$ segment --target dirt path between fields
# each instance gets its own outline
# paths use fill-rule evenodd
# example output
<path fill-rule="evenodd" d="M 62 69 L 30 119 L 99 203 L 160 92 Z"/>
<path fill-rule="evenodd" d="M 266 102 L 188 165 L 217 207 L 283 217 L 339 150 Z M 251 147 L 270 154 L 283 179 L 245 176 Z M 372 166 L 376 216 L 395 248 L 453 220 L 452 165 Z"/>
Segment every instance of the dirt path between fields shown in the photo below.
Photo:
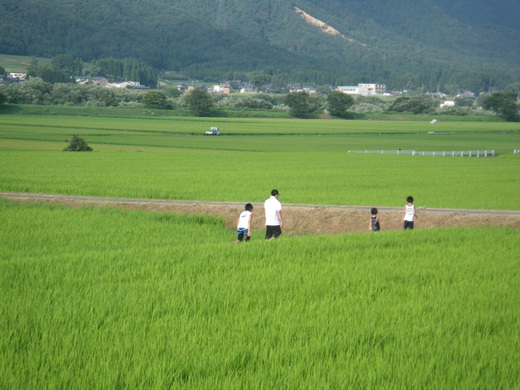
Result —
<path fill-rule="evenodd" d="M 218 215 L 222 217 L 227 227 L 235 228 L 237 219 L 244 206 L 244 202 L 222 202 L 165 200 L 85 196 L 4 192 L 0 192 L 1 196 L 12 201 L 22 203 L 34 203 L 61 204 L 71 207 L 111 207 L 125 209 L 138 209 L 150 211 L 192 214 L 209 214 Z M 367 232 L 370 218 L 370 207 L 360 206 L 311 205 L 282 203 L 284 216 L 284 233 L 291 235 L 314 234 L 336 234 L 352 232 Z M 416 229 L 422 229 L 461 226 L 481 227 L 486 226 L 509 226 L 520 230 L 520 210 L 480 210 L 446 209 L 431 209 L 417 207 L 417 214 Z M 381 230 L 400 230 L 402 226 L 402 208 L 378 207 L 383 218 Z M 253 203 L 255 210 L 253 221 L 253 230 L 264 230 L 263 203 Z"/>

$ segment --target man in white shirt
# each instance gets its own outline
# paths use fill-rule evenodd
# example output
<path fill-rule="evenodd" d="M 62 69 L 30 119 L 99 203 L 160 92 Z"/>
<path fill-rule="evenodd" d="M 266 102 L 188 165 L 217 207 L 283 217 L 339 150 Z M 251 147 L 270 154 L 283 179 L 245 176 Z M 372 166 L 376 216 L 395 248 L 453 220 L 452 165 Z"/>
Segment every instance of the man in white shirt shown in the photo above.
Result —
<path fill-rule="evenodd" d="M 282 233 L 281 229 L 283 225 L 282 216 L 282 208 L 281 204 L 278 200 L 279 192 L 274 188 L 271 192 L 271 197 L 264 202 L 265 215 L 266 235 L 265 239 L 271 240 L 279 237 Z"/>

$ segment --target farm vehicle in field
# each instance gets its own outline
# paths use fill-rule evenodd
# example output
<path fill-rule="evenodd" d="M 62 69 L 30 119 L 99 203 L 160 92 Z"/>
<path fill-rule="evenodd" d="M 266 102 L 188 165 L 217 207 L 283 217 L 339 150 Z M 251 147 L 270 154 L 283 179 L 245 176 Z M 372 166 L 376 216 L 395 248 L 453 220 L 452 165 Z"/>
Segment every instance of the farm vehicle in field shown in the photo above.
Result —
<path fill-rule="evenodd" d="M 220 135 L 220 131 L 218 127 L 211 127 L 210 130 L 205 132 L 205 135 L 218 135 L 216 136 Z"/>

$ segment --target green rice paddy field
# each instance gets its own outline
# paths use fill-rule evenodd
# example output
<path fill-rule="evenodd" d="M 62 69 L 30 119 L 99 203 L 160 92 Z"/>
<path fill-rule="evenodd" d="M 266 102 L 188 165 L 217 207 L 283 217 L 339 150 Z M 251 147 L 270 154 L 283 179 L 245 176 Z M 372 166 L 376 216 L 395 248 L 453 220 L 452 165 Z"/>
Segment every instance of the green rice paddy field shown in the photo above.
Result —
<path fill-rule="evenodd" d="M 249 244 L 231 245 L 234 235 L 216 215 L 184 215 L 117 209 L 14 203 L 0 198 L 0 389 L 140 388 L 145 389 L 404 389 L 512 389 L 520 387 L 520 232 L 510 228 L 454 228 L 360 234 L 290 236 L 266 243 L 257 231 Z M 402 206 L 406 195 L 414 195 L 418 206 L 520 210 L 520 159 L 511 152 L 520 144 L 519 124 L 503 123 L 438 123 L 433 134 L 429 123 L 366 121 L 146 119 L 63 117 L 1 115 L 0 120 L 0 190 L 102 196 L 262 202 L 272 188 L 279 188 L 281 202 Z M 496 150 L 497 158 L 467 158 L 348 154 L 348 149 L 398 149 L 426 150 Z M 62 153 L 73 134 L 79 134 L 96 150 L 92 153 Z M 220 126 L 224 137 L 199 136 L 212 125 Z"/>
<path fill-rule="evenodd" d="M 88 195 L 203 200 L 242 201 L 263 201 L 270 188 L 279 188 L 285 202 L 315 204 L 333 204 L 401 206 L 405 197 L 410 194 L 416 198 L 419 206 L 432 207 L 492 209 L 520 209 L 519 156 L 512 153 L 520 144 L 520 125 L 516 123 L 494 122 L 440 122 L 434 125 L 428 122 L 267 119 L 236 119 L 164 118 L 156 119 L 2 115 L 0 119 L 0 150 L 2 157 L 0 168 L 0 188 L 5 191 L 37 192 Z M 440 151 L 494 150 L 498 158 L 465 158 L 354 154 L 347 151 L 356 149 Z M 62 153 L 74 133 L 81 136 L 98 152 L 94 153 Z M 223 136 L 211 137 L 201 135 L 212 125 L 220 126 Z"/>
<path fill-rule="evenodd" d="M 2 388 L 142 388 L 155 389 L 404 388 L 450 388 L 513 389 L 520 385 L 519 250 L 519 233 L 513 229 L 447 229 L 332 236 L 286 237 L 270 243 L 257 238 L 244 245 L 231 245 L 232 235 L 217 218 L 92 208 L 72 209 L 58 206 L 24 205 L 1 201 L 0 250 L 0 374 Z"/>

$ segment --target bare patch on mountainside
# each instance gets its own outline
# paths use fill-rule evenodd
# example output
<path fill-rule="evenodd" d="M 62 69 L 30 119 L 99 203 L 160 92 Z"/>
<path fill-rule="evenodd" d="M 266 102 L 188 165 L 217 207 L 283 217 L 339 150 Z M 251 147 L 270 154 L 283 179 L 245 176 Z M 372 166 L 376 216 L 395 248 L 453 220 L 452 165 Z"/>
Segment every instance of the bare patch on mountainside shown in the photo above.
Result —
<path fill-rule="evenodd" d="M 72 207 L 108 207 L 124 209 L 138 209 L 153 212 L 165 212 L 189 214 L 207 214 L 221 216 L 227 228 L 235 230 L 237 219 L 244 206 L 242 203 L 192 202 L 188 201 L 162 202 L 155 200 L 141 199 L 137 201 L 113 198 L 75 198 L 71 196 L 47 195 L 43 198 L 28 194 L 19 194 L 6 199 L 21 203 L 33 203 L 60 204 Z M 291 235 L 356 233 L 369 231 L 370 211 L 363 209 L 345 208 L 326 206 L 311 206 L 283 205 L 284 219 L 284 234 Z M 520 215 L 497 215 L 492 212 L 476 214 L 466 213 L 462 210 L 441 213 L 432 211 L 417 209 L 418 219 L 416 223 L 416 229 L 425 229 L 466 226 L 477 227 L 494 226 L 513 227 L 520 231 Z M 398 209 L 379 213 L 383 218 L 381 225 L 383 231 L 402 230 L 402 211 Z M 254 234 L 262 235 L 264 228 L 263 204 L 255 204 L 252 227 Z"/>
<path fill-rule="evenodd" d="M 339 32 L 339 31 L 318 19 L 317 19 L 295 6 L 294 7 L 295 11 L 299 14 L 305 22 L 311 25 L 319 28 L 323 33 L 334 36 L 338 36 L 350 42 L 354 43 L 358 43 L 363 46 L 367 45 L 358 42 L 351 38 L 349 38 Z"/>

